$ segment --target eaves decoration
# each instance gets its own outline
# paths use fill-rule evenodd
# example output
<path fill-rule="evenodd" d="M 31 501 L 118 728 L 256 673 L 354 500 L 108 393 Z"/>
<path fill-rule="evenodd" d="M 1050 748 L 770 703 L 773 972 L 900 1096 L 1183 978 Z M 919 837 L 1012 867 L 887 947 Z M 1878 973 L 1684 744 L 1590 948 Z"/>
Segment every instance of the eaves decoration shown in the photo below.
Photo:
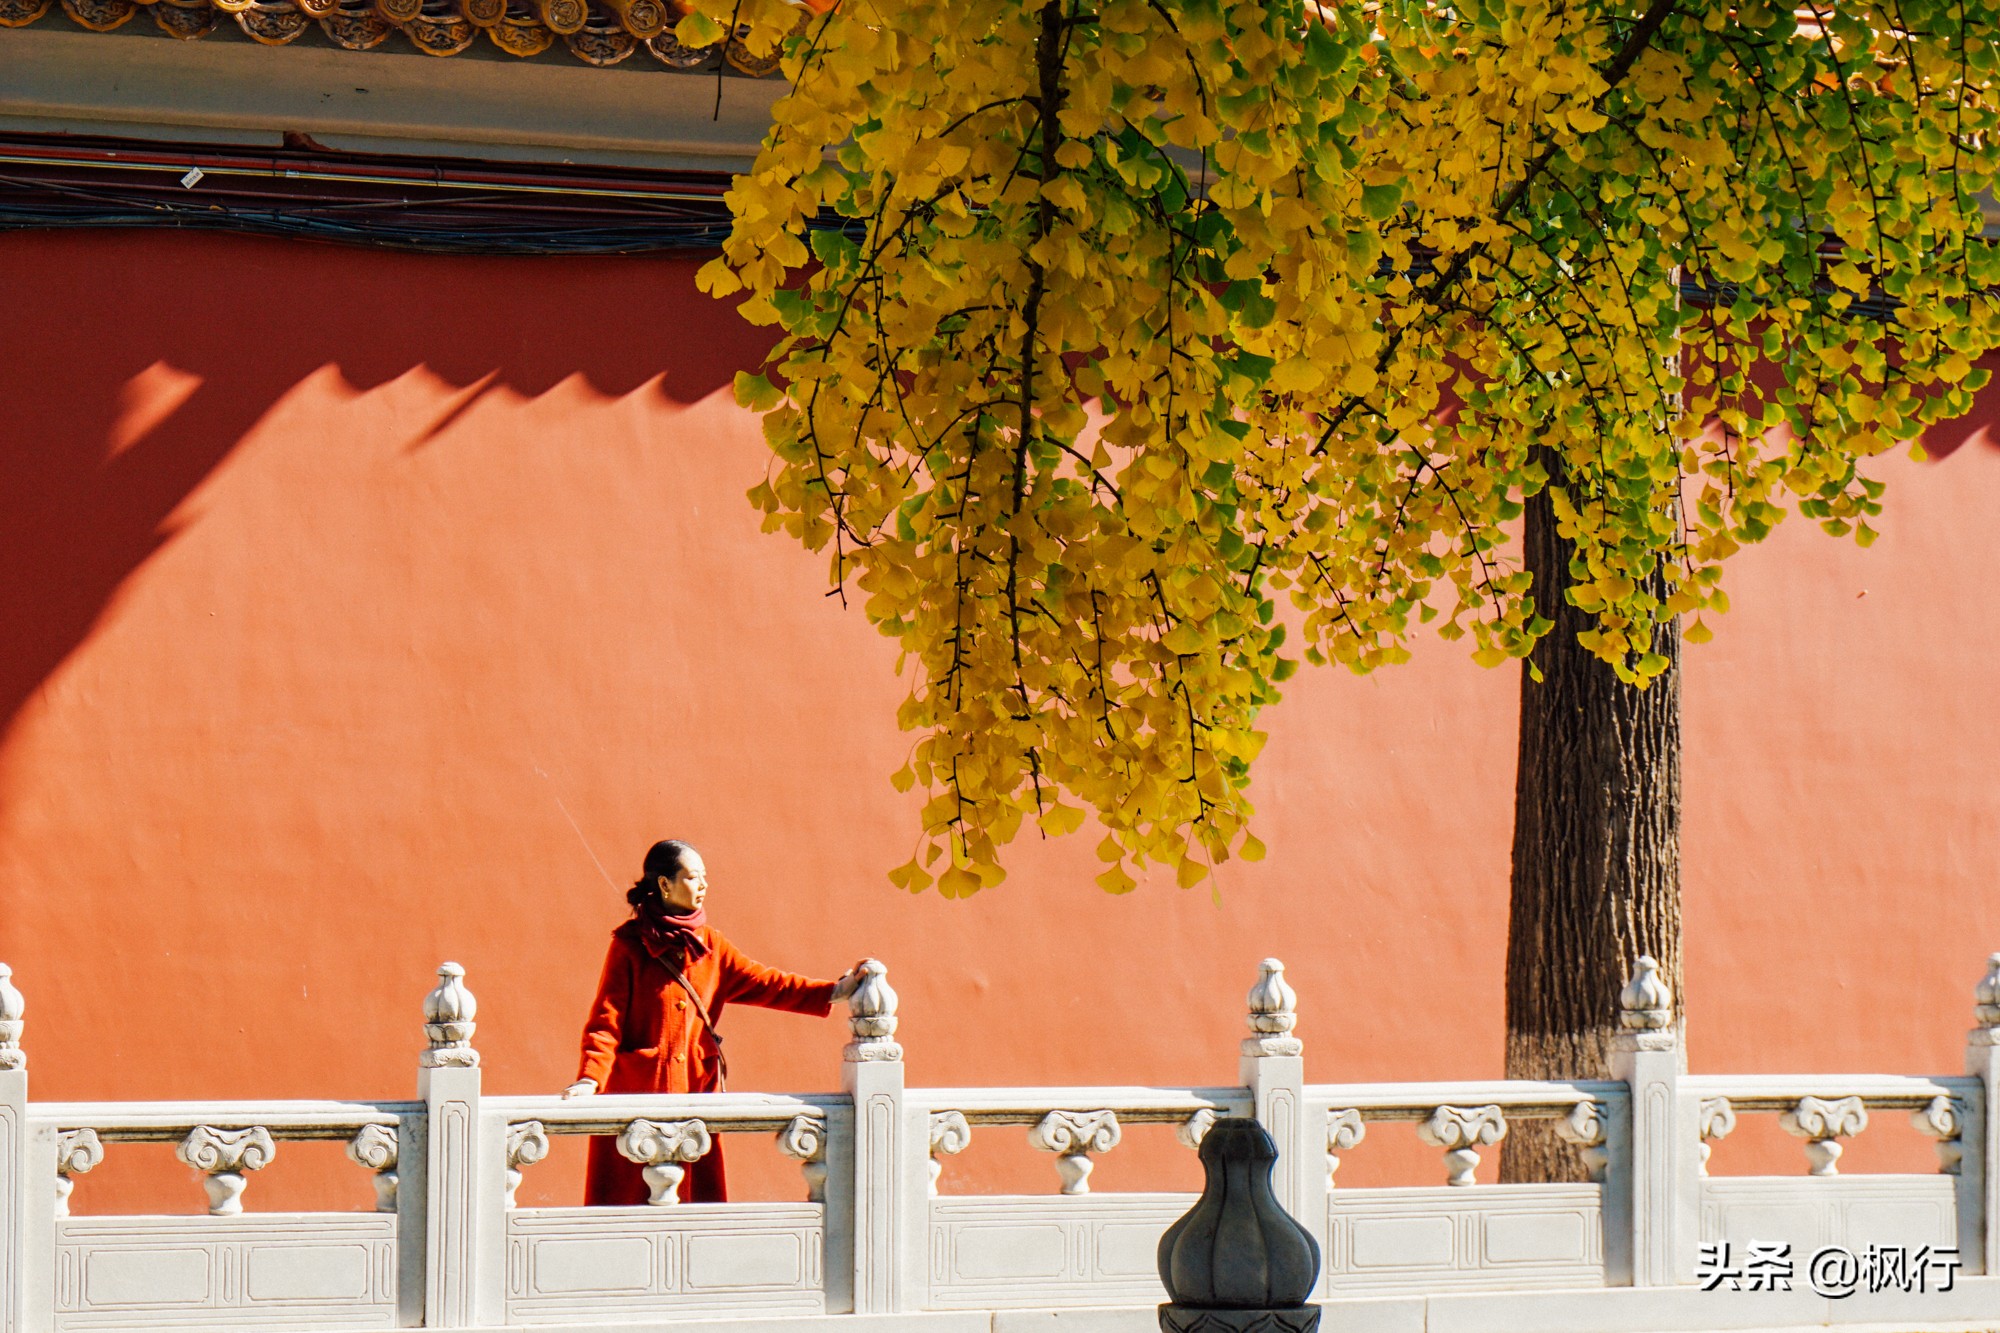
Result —
<path fill-rule="evenodd" d="M 0 27 L 23 27 L 42 20 L 58 8 L 73 23 L 97 33 L 118 30 L 144 10 L 164 33 L 182 40 L 200 40 L 231 20 L 255 42 L 273 46 L 290 44 L 316 26 L 334 45 L 354 51 L 379 47 L 399 30 L 420 52 L 441 57 L 461 54 L 484 36 L 502 51 L 520 58 L 539 56 L 561 42 L 575 58 L 599 67 L 619 64 L 642 50 L 669 68 L 691 71 L 725 66 L 756 78 L 777 71 L 778 53 L 752 54 L 744 28 L 708 46 L 691 46 L 676 39 L 675 26 L 687 7 L 673 0 L 0 0 Z M 802 23 L 810 10 L 825 10 L 832 0 L 801 7 Z"/>

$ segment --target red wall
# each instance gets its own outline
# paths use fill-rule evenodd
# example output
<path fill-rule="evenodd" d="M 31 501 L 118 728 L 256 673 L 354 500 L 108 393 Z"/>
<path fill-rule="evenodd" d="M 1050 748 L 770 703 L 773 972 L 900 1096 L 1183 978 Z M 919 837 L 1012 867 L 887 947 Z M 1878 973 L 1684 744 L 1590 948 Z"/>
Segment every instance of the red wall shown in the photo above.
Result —
<path fill-rule="evenodd" d="M 0 367 L 0 953 L 28 998 L 32 1085 L 38 1098 L 410 1096 L 421 999 L 441 958 L 468 966 L 490 1091 L 558 1090 L 574 1072 L 576 1029 L 640 854 L 658 836 L 687 836 L 708 858 L 714 920 L 754 957 L 829 976 L 865 952 L 890 962 L 914 1083 L 1229 1082 L 1255 960 L 1282 955 L 1299 990 L 1310 1075 L 1323 1080 L 1497 1075 L 1516 679 L 1440 644 L 1372 680 L 1307 671 L 1274 712 L 1255 791 L 1268 860 L 1227 866 L 1218 890 L 1098 893 L 1090 838 L 1018 847 L 1007 884 L 965 903 L 899 894 L 883 876 L 913 845 L 915 804 L 887 784 L 905 753 L 889 644 L 823 594 L 823 562 L 759 528 L 742 494 L 762 473 L 757 423 L 729 403 L 728 376 L 755 358 L 758 336 L 692 289 L 693 259 L 441 259 L 161 231 L 0 235 L 13 334 Z M 1865 553 L 1794 522 L 1734 566 L 1734 611 L 1688 659 L 1686 789 L 1687 1005 L 1696 1070 L 1953 1072 L 1985 953 L 2000 946 L 1995 754 L 2000 754 L 2000 607 L 1987 534 L 2000 498 L 2000 449 L 1957 428 L 1929 464 L 1890 459 L 1882 541 Z M 731 1070 L 742 1088 L 836 1087 L 840 1025 L 732 1010 Z M 194 1211 L 200 1196 L 162 1149 L 118 1148 L 77 1190 L 78 1209 Z M 247 1194 L 250 1206 L 362 1206 L 366 1185 L 331 1145 L 288 1145 Z M 1053 1172 L 1003 1131 L 986 1131 L 946 1182 L 1053 1188 Z M 1342 1168 L 1344 1184 L 1431 1181 L 1436 1157 L 1383 1126 Z M 1094 1179 L 1105 1188 L 1190 1181 L 1190 1163 L 1137 1130 Z M 1923 1144 L 1884 1116 L 1842 1165 L 1925 1169 Z M 1718 1148 L 1716 1167 L 1802 1169 L 1799 1150 L 1762 1125 Z M 797 1179 L 756 1143 L 733 1174 L 754 1194 L 792 1193 Z M 574 1198 L 578 1153 L 530 1170 L 523 1201 Z"/>

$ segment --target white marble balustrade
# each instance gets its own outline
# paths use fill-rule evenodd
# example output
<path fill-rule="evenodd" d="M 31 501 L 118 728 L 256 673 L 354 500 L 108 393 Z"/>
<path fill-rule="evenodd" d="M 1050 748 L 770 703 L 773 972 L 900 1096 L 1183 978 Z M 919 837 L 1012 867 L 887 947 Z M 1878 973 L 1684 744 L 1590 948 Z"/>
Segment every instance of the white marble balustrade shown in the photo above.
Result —
<path fill-rule="evenodd" d="M 851 1316 L 904 1316 L 937 1333 L 995 1333 L 1020 1311 L 1057 1310 L 1083 1333 L 1146 1333 L 1161 1293 L 1153 1261 L 1159 1236 L 1195 1196 L 1095 1190 L 1092 1174 L 1133 1125 L 1168 1125 L 1190 1153 L 1219 1116 L 1255 1115 L 1278 1145 L 1274 1191 L 1320 1240 L 1328 1329 L 1712 1328 L 1752 1318 L 1763 1325 L 1967 1319 L 2000 1309 L 2000 1146 L 1991 1109 L 2000 1093 L 2000 955 L 1977 985 L 1962 1075 L 1688 1075 L 1671 994 L 1645 959 L 1621 997 L 1612 1065 L 1601 1080 L 1307 1084 L 1297 998 L 1277 960 L 1265 960 L 1248 994 L 1236 1083 L 1218 1086 L 906 1088 L 895 995 L 882 964 L 870 963 L 852 1001 L 836 1091 L 814 1094 L 486 1096 L 477 1045 L 477 1001 L 462 968 L 444 964 L 420 1014 L 425 1039 L 413 1101 L 30 1103 L 24 994 L 0 965 L 0 1333 L 137 1330 L 679 1326 L 745 1316 L 830 1333 Z M 626 1208 L 521 1208 L 518 1189 L 559 1135 L 606 1135 L 646 1173 L 652 1201 Z M 1805 1288 L 1803 1261 L 1819 1245 L 1872 1245 L 1957 1252 L 1955 1290 L 1825 1301 Z M 373 1212 L 300 1214 L 258 1211 L 258 1180 L 299 1140 L 339 1141 L 373 1188 Z M 779 1203 L 680 1204 L 682 1175 L 726 1136 L 768 1135 L 800 1169 L 797 1198 Z M 77 1179 L 114 1180 L 123 1144 L 168 1143 L 191 1169 L 189 1209 L 173 1216 L 69 1215 Z M 1748 1293 L 1733 1307 L 1695 1286 L 1699 1246 L 1791 1243 L 1802 1267 L 1794 1293 Z M 1477 1177 L 1516 1125 L 1543 1120 L 1578 1151 L 1588 1179 L 1556 1185 L 1481 1185 Z M 976 1141 L 998 1134 L 1047 1155 L 1047 1189 L 1013 1196 L 966 1192 L 949 1164 Z M 1370 1152 L 1371 1125 L 1407 1123 L 1438 1157 L 1432 1178 L 1389 1189 L 1339 1184 L 1342 1161 Z M 1743 1177 L 1708 1175 L 1711 1148 L 1748 1115 L 1768 1115 L 1802 1143 L 1795 1174 Z M 1887 1115 L 1903 1118 L 1937 1147 L 1935 1174 L 1842 1174 L 1843 1150 Z"/>
<path fill-rule="evenodd" d="M 1899 1247 L 1959 1250 L 1960 1258 L 1995 1273 L 1985 1168 L 1967 1174 L 1968 1156 L 1992 1162 L 1993 1142 L 1975 1143 L 1991 1084 L 1991 1044 L 1979 1044 L 1991 1031 L 1981 1027 L 1968 1050 L 1969 1075 L 1922 1078 L 1890 1076 L 1695 1076 L 1682 1079 L 1685 1095 L 1697 1106 L 1699 1242 L 1729 1242 L 1740 1250 L 1752 1238 L 1808 1251 L 1823 1243 L 1869 1245 L 1882 1232 L 1895 1232 Z M 1710 1176 L 1710 1146 L 1736 1131 L 1740 1115 L 1771 1114 L 1786 1133 L 1801 1141 L 1801 1177 Z M 1884 1113 L 1900 1116 L 1934 1143 L 1939 1164 L 1936 1175 L 1843 1175 L 1838 1165 L 1846 1144 L 1869 1131 L 1873 1119 Z"/>

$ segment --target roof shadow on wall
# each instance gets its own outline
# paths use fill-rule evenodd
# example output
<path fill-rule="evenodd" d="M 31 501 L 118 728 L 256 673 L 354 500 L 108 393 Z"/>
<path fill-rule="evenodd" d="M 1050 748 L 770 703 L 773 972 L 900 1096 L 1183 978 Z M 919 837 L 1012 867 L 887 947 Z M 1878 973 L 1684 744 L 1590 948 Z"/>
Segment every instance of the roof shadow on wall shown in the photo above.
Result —
<path fill-rule="evenodd" d="M 2000 355 L 1990 355 L 1977 363 L 1994 377 L 1975 396 L 1974 407 L 1966 417 L 1944 423 L 1925 432 L 1923 439 L 1926 458 L 1934 462 L 1945 460 L 1967 445 L 1979 445 L 2000 450 L 2000 390 Z"/>
<path fill-rule="evenodd" d="M 453 407 L 419 433 L 409 447 L 421 449 L 484 394 L 500 387 L 533 398 L 576 376 L 609 399 L 649 390 L 685 406 L 705 398 L 760 361 L 772 335 L 748 325 L 693 287 L 699 257 L 438 257 L 261 238 L 159 231 L 68 232 L 0 235 L 0 288 L 11 295 L 17 340 L 0 368 L 0 750 L 28 699 L 92 633 L 128 578 L 173 536 L 173 515 L 275 403 L 299 382 L 332 363 L 356 391 L 368 391 L 422 366 L 463 392 Z M 2000 418 L 2000 382 L 1983 391 L 1972 419 L 1930 432 L 1930 456 L 1943 460 L 1971 441 L 1995 443 L 1983 424 Z"/>
<path fill-rule="evenodd" d="M 533 398 L 574 377 L 609 399 L 645 390 L 685 405 L 704 399 L 760 359 L 771 338 L 693 288 L 698 257 L 446 258 L 234 236 L 114 231 L 15 233 L 0 238 L 0 290 L 9 291 L 17 341 L 0 367 L 0 636 L 0 752 L 24 705 L 95 630 L 127 579 L 175 535 L 176 512 L 288 390 L 331 363 L 357 392 L 369 390 L 422 367 L 465 392 L 452 412 L 425 428 L 417 448 L 493 387 Z"/>

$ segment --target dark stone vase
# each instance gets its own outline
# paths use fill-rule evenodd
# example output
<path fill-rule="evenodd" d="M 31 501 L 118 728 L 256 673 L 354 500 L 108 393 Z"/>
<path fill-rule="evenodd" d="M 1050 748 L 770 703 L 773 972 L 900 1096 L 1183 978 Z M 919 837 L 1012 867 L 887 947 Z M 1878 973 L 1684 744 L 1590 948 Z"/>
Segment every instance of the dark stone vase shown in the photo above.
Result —
<path fill-rule="evenodd" d="M 1268 1133 L 1252 1118 L 1217 1119 L 1202 1140 L 1199 1153 L 1206 1175 L 1202 1197 L 1163 1234 L 1158 1251 L 1158 1270 L 1171 1300 L 1158 1308 L 1163 1333 L 1311 1333 L 1319 1326 L 1320 1308 L 1306 1303 L 1319 1276 L 1320 1255 L 1316 1240 L 1277 1201 L 1270 1182 L 1277 1151 Z"/>

